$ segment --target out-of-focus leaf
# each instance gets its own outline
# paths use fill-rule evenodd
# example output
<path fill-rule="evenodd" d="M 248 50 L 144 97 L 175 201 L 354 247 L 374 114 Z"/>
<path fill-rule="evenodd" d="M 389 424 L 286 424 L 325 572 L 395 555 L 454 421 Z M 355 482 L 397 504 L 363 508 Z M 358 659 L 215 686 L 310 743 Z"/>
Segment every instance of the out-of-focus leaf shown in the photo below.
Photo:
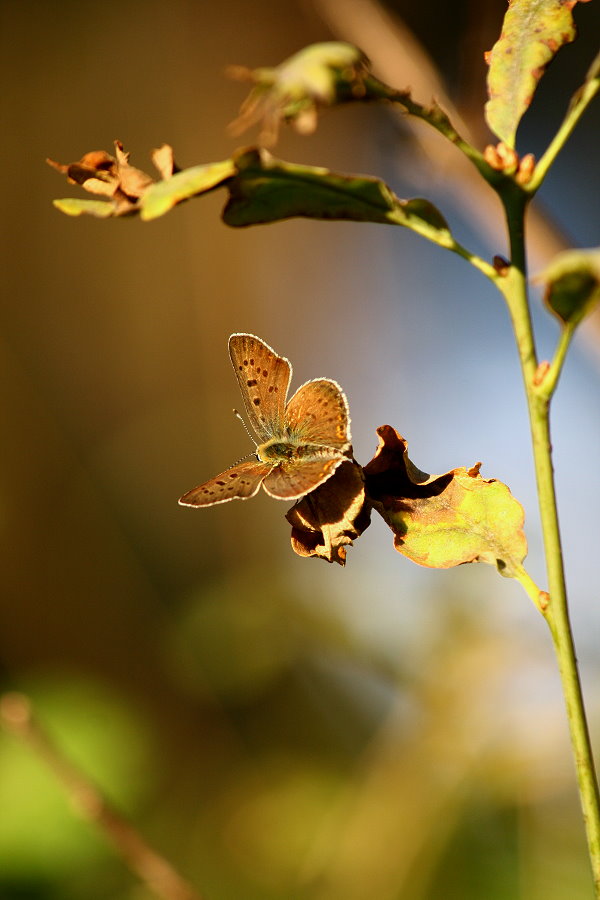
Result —
<path fill-rule="evenodd" d="M 121 141 L 115 141 L 115 157 L 104 151 L 92 151 L 85 154 L 79 161 L 64 165 L 47 158 L 47 163 L 61 173 L 66 175 L 69 181 L 80 185 L 89 192 L 134 202 L 140 198 L 152 182 L 152 178 L 144 172 L 129 164 L 129 153 L 125 152 Z"/>
<path fill-rule="evenodd" d="M 546 286 L 544 299 L 547 306 L 563 323 L 575 326 L 600 302 L 600 248 L 583 250 L 571 250 L 560 253 L 552 260 L 550 264 L 536 279 L 543 282 Z"/>
<path fill-rule="evenodd" d="M 522 528 L 524 519 L 523 509 L 506 485 L 493 479 L 485 480 L 480 476 L 478 465 L 470 469 L 458 468 L 439 476 L 429 476 L 417 469 L 409 460 L 406 441 L 390 426 L 382 426 L 377 431 L 380 443 L 374 459 L 364 468 L 367 496 L 394 533 L 394 545 L 398 551 L 420 565 L 435 568 L 448 568 L 465 563 L 480 561 L 495 565 L 503 576 L 513 577 L 519 570 L 528 549 Z"/>
<path fill-rule="evenodd" d="M 292 164 L 275 159 L 267 151 L 249 150 L 235 157 L 237 174 L 228 184 L 230 197 L 223 214 L 224 223 L 236 227 L 269 222 L 299 216 L 320 219 L 337 219 L 394 224 L 445 232 L 449 236 L 448 226 L 440 212 L 425 199 L 400 200 L 384 182 L 372 177 L 341 175 L 324 168 Z"/>
<path fill-rule="evenodd" d="M 206 193 L 221 185 L 235 174 L 236 169 L 232 160 L 227 160 L 220 162 L 197 166 L 182 170 L 168 179 L 155 183 L 147 189 L 140 202 L 141 212 L 141 218 L 147 221 L 163 215 L 176 205 L 196 195 Z"/>
<path fill-rule="evenodd" d="M 489 65 L 488 80 L 488 93 L 490 98 L 485 107 L 486 120 L 492 131 L 510 148 L 514 148 L 517 128 L 532 99 L 538 83 L 547 65 L 563 45 L 574 40 L 576 32 L 571 9 L 578 0 L 512 0 L 505 15 L 500 38 L 486 56 Z"/>
<path fill-rule="evenodd" d="M 89 215 L 100 218 L 105 218 L 117 215 L 116 214 L 114 203 L 107 201 L 91 200 L 75 198 L 54 199 L 53 205 L 62 212 L 67 215 L 76 217 L 82 215 Z"/>
<path fill-rule="evenodd" d="M 160 174 L 162 179 L 168 179 L 180 170 L 175 163 L 173 148 L 167 144 L 163 144 L 158 148 L 154 149 L 151 154 L 152 162 Z"/>
<path fill-rule="evenodd" d="M 291 121 L 299 133 L 311 133 L 316 127 L 318 107 L 334 104 L 338 98 L 338 90 L 342 92 L 344 101 L 354 94 L 362 96 L 364 92 L 363 79 L 367 71 L 367 59 L 357 47 L 345 42 L 325 42 L 307 46 L 275 67 L 263 67 L 253 70 L 240 66 L 229 67 L 228 74 L 236 79 L 254 82 L 254 87 L 242 105 L 239 116 L 230 126 L 231 133 L 238 135 L 257 122 L 262 122 L 259 138 L 260 146 L 273 146 L 277 140 L 280 120 Z"/>
<path fill-rule="evenodd" d="M 54 201 L 54 205 L 65 214 L 75 216 L 85 214 L 103 218 L 129 215 L 139 212 L 139 201 L 153 184 L 152 178 L 141 170 L 129 164 L 129 153 L 125 152 L 122 144 L 115 140 L 115 156 L 111 155 L 104 151 L 89 151 L 79 160 L 69 164 L 62 164 L 47 158 L 48 165 L 67 176 L 69 183 L 81 185 L 88 192 L 109 198 L 106 202 L 81 200 L 68 198 Z M 176 170 L 172 148 L 166 144 L 153 151 L 152 158 L 163 178 L 169 179 Z"/>

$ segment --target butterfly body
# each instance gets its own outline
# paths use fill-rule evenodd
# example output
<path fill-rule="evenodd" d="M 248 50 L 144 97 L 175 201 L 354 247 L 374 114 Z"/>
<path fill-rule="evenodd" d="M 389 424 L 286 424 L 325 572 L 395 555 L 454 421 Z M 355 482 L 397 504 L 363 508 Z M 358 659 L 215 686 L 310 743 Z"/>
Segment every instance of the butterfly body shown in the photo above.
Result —
<path fill-rule="evenodd" d="M 316 444 L 297 443 L 292 439 L 285 440 L 276 437 L 269 441 L 257 446 L 256 455 L 261 462 L 269 462 L 302 461 L 324 459 L 335 459 L 344 457 L 344 454 L 329 447 Z"/>
<path fill-rule="evenodd" d="M 251 427 L 257 438 L 255 458 L 241 462 L 184 495 L 179 501 L 182 505 L 205 506 L 254 496 L 262 486 L 269 495 L 279 499 L 298 499 L 313 490 L 330 477 L 351 451 L 350 422 L 348 406 L 344 393 L 337 383 L 328 379 L 317 379 L 304 383 L 286 403 L 292 371 L 291 364 L 255 335 L 234 333 L 229 340 L 229 352 Z"/>

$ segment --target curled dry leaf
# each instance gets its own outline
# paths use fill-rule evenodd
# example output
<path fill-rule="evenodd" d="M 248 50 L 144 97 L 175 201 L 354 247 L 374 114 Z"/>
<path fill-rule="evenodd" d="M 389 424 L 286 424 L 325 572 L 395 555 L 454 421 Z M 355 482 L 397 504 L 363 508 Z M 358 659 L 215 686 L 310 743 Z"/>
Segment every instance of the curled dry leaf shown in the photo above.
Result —
<path fill-rule="evenodd" d="M 163 180 L 167 180 L 179 171 L 180 171 L 175 162 L 173 149 L 169 144 L 164 144 L 158 148 L 153 150 L 151 154 L 151 158 L 154 165 Z"/>
<path fill-rule="evenodd" d="M 304 497 L 285 515 L 292 527 L 291 546 L 297 554 L 304 557 L 313 556 L 345 566 L 346 548 L 370 525 L 370 507 L 365 501 L 364 480 L 360 466 L 351 459 L 339 466 L 333 476 L 315 490 Z"/>
<path fill-rule="evenodd" d="M 523 509 L 511 494 L 507 486 L 494 479 L 486 480 L 479 475 L 479 464 L 469 469 L 458 468 L 439 476 L 430 476 L 417 469 L 408 458 L 407 443 L 390 425 L 378 428 L 379 446 L 374 458 L 364 469 L 366 495 L 371 504 L 382 516 L 394 533 L 394 545 L 399 552 L 421 565 L 434 568 L 449 568 L 463 563 L 481 561 L 495 565 L 501 574 L 511 577 L 519 570 L 528 549 L 522 528 L 524 519 Z"/>
<path fill-rule="evenodd" d="M 85 212 L 101 217 L 128 215 L 138 211 L 138 203 L 148 189 L 154 182 L 151 176 L 129 164 L 129 153 L 125 152 L 120 141 L 115 141 L 115 155 L 113 156 L 104 151 L 92 151 L 85 154 L 79 161 L 68 164 L 60 164 L 48 158 L 48 164 L 66 176 L 70 183 L 78 184 L 88 192 L 106 197 L 109 201 L 102 206 L 99 201 L 56 201 L 56 205 L 68 214 L 75 215 Z M 174 163 L 172 148 L 165 144 L 157 150 L 153 151 L 152 157 L 156 167 L 163 178 L 168 178 L 177 170 Z"/>

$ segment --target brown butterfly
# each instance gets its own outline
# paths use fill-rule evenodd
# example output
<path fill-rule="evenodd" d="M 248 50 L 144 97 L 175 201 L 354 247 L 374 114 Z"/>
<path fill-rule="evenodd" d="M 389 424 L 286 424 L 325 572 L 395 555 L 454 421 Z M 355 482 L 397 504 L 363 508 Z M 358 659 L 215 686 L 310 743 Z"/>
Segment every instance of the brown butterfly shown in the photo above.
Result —
<path fill-rule="evenodd" d="M 277 354 L 262 340 L 251 334 L 239 333 L 229 337 L 229 353 L 239 384 L 250 425 L 256 436 L 256 456 L 240 462 L 183 495 L 178 502 L 182 505 L 201 507 L 254 496 L 262 485 L 267 494 L 278 499 L 295 500 L 314 490 L 331 476 L 344 459 L 348 458 L 351 446 L 350 421 L 347 399 L 341 387 L 333 380 L 317 379 L 304 383 L 286 403 L 292 368 L 290 362 Z"/>

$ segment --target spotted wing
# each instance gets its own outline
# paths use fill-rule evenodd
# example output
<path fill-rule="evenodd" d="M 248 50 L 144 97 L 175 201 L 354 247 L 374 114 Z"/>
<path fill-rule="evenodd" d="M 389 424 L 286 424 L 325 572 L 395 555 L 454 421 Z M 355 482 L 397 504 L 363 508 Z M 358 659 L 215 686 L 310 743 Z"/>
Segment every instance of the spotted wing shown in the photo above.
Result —
<path fill-rule="evenodd" d="M 230 357 L 238 381 L 249 422 L 260 444 L 283 432 L 285 405 L 292 369 L 288 360 L 279 356 L 265 343 L 254 335 L 242 333 L 230 335 L 229 344 Z"/>
<path fill-rule="evenodd" d="M 297 499 L 312 491 L 329 478 L 345 458 L 341 456 L 336 458 L 304 460 L 282 463 L 273 468 L 271 472 L 265 477 L 263 484 L 265 491 L 274 498 L 290 500 Z"/>
<path fill-rule="evenodd" d="M 288 403 L 285 413 L 285 423 L 297 443 L 316 444 L 344 452 L 349 449 L 351 442 L 349 409 L 346 397 L 342 389 L 335 381 L 327 379 L 315 379 L 304 384 L 297 390 Z"/>
<path fill-rule="evenodd" d="M 258 491 L 262 482 L 271 470 L 271 465 L 253 459 L 238 463 L 214 478 L 192 489 L 182 496 L 178 501 L 180 505 L 198 507 L 209 506 L 226 502 L 235 499 L 246 499 L 255 495 Z"/>

